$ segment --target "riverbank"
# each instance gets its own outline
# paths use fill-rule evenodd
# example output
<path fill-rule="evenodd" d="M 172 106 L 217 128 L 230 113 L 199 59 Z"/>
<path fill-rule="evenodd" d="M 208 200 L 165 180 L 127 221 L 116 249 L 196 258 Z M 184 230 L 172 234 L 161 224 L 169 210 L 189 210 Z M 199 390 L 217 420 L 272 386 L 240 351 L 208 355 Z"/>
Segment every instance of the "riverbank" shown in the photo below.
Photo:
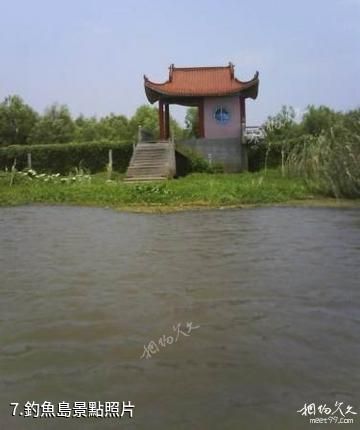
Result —
<path fill-rule="evenodd" d="M 134 184 L 124 183 L 120 175 L 113 175 L 112 180 L 108 180 L 105 174 L 91 176 L 79 175 L 64 178 L 53 176 L 40 175 L 29 177 L 17 174 L 13 178 L 10 173 L 2 173 L 0 177 L 0 206 L 8 206 L 30 204 L 57 204 L 108 207 L 121 210 L 140 212 L 167 212 L 213 208 L 232 208 L 277 205 L 305 206 L 360 207 L 360 199 L 352 200 L 337 200 L 321 194 L 316 185 L 305 181 L 300 178 L 285 178 L 276 170 L 266 172 L 247 173 L 237 174 L 194 174 L 180 179 L 161 182 L 142 183 Z"/>

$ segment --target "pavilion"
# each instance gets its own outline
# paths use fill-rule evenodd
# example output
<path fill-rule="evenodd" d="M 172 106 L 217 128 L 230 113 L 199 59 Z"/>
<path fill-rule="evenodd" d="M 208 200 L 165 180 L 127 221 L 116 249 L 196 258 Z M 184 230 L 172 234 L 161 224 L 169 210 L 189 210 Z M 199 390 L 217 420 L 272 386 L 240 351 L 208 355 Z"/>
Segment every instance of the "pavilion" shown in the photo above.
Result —
<path fill-rule="evenodd" d="M 182 143 L 201 153 L 205 157 L 224 165 L 226 171 L 239 171 L 247 168 L 247 158 L 243 140 L 246 124 L 246 111 L 245 100 L 248 98 L 257 99 L 259 83 L 258 71 L 250 81 L 241 81 L 235 77 L 234 64 L 230 63 L 226 66 L 214 67 L 176 67 L 172 64 L 169 68 L 169 75 L 168 80 L 162 83 L 154 83 L 144 76 L 144 83 L 146 95 L 150 103 L 158 102 L 159 110 L 159 118 L 160 140 L 166 140 L 170 138 L 170 117 L 169 108 L 170 104 L 174 104 L 186 106 L 194 106 L 198 108 L 199 137 Z"/>
<path fill-rule="evenodd" d="M 134 181 L 163 180 L 181 175 L 182 165 L 189 162 L 189 154 L 186 149 L 194 151 L 208 160 L 209 164 L 220 165 L 225 172 L 239 172 L 248 169 L 247 147 L 245 138 L 246 122 L 246 109 L 245 100 L 248 98 L 257 99 L 259 83 L 258 71 L 250 81 L 241 81 L 235 77 L 234 64 L 230 63 L 226 66 L 214 67 L 176 67 L 172 64 L 169 69 L 169 75 L 168 80 L 162 83 L 154 83 L 144 76 L 144 83 L 146 95 L 150 103 L 158 102 L 159 112 L 159 140 L 155 142 L 147 142 L 142 139 L 141 127 L 139 131 L 139 140 L 134 149 L 126 174 L 125 181 Z M 170 104 L 198 107 L 198 136 L 184 141 L 174 143 L 170 136 Z"/>

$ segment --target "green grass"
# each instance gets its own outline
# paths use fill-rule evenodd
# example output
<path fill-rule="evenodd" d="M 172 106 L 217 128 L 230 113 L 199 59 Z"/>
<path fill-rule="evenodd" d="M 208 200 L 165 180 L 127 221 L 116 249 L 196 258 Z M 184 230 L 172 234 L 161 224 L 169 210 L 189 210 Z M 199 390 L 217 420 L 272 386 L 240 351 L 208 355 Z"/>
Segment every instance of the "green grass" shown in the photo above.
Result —
<path fill-rule="evenodd" d="M 5 206 L 35 203 L 50 204 L 73 204 L 139 210 L 172 210 L 195 207 L 231 207 L 247 205 L 283 203 L 308 200 L 321 197 L 313 192 L 314 188 L 308 185 L 300 178 L 283 178 L 278 170 L 271 170 L 266 173 L 265 172 L 233 174 L 193 174 L 181 179 L 160 182 L 129 184 L 123 183 L 121 175 L 117 175 L 113 182 L 106 181 L 106 174 L 99 174 L 91 176 L 91 182 L 86 181 L 70 183 L 51 183 L 38 180 L 27 180 L 22 177 L 15 176 L 13 183 L 10 187 L 10 173 L 0 173 L 0 205 Z"/>

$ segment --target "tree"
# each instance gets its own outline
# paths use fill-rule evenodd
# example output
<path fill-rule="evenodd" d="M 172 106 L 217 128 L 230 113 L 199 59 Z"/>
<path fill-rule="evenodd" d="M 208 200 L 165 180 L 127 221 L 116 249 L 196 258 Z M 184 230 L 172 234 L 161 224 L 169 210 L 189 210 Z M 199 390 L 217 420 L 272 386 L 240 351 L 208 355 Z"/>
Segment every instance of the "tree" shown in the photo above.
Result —
<path fill-rule="evenodd" d="M 172 135 L 176 141 L 180 141 L 187 138 L 186 132 L 173 117 L 170 116 L 170 131 Z"/>
<path fill-rule="evenodd" d="M 132 117 L 129 122 L 129 129 L 131 137 L 136 140 L 137 135 L 139 126 L 154 139 L 157 139 L 159 136 L 158 109 L 154 107 L 146 105 L 142 105 L 137 109 L 135 113 Z"/>
<path fill-rule="evenodd" d="M 38 117 L 37 113 L 29 106 L 23 102 L 23 99 L 16 95 L 6 97 L 4 101 L 0 105 L 0 145 L 27 144 L 30 133 L 37 121 Z"/>
<path fill-rule="evenodd" d="M 85 118 L 82 114 L 74 121 L 75 125 L 75 131 L 74 140 L 78 142 L 88 142 L 97 140 L 101 137 L 99 128 L 99 124 L 96 118 L 97 117 Z"/>
<path fill-rule="evenodd" d="M 307 107 L 307 111 L 304 115 L 302 125 L 303 125 L 303 129 L 306 134 L 310 134 L 314 136 L 318 136 L 324 131 L 328 130 L 340 119 L 340 115 L 331 109 L 325 106 L 321 106 L 317 107 L 311 105 Z"/>
<path fill-rule="evenodd" d="M 274 116 L 269 116 L 267 120 L 263 126 L 267 139 L 271 141 L 277 141 L 291 138 L 297 131 L 297 125 L 295 121 L 295 111 L 293 107 L 284 105 L 279 113 Z"/>
<path fill-rule="evenodd" d="M 46 109 L 44 114 L 37 123 L 33 129 L 29 138 L 31 144 L 65 143 L 74 140 L 75 134 L 75 125 L 72 119 L 68 108 L 64 105 L 53 104 L 53 105 Z"/>
<path fill-rule="evenodd" d="M 198 138 L 200 136 L 199 129 L 199 123 L 198 108 L 194 107 L 189 107 L 186 112 L 185 121 L 185 136 L 188 138 L 194 137 Z"/>
<path fill-rule="evenodd" d="M 129 122 L 129 129 L 130 137 L 136 140 L 138 131 L 138 127 L 141 126 L 143 131 L 147 135 L 149 139 L 157 139 L 159 136 L 159 119 L 158 108 L 146 105 L 142 105 L 137 109 L 135 113 L 132 117 Z M 181 140 L 183 137 L 184 131 L 175 119 L 170 115 L 170 132 L 176 140 Z"/>
<path fill-rule="evenodd" d="M 99 121 L 98 128 L 100 137 L 111 140 L 127 140 L 131 139 L 131 132 L 129 126 L 129 122 L 127 118 L 123 115 L 116 115 L 112 113 L 111 114 L 103 118 Z"/>
<path fill-rule="evenodd" d="M 358 109 L 351 110 L 345 113 L 344 118 L 344 126 L 351 132 L 355 135 L 360 136 L 360 108 L 356 108 Z"/>
<path fill-rule="evenodd" d="M 276 165 L 281 159 L 282 174 L 285 175 L 285 158 L 289 151 L 293 143 L 293 139 L 299 136 L 300 130 L 300 126 L 295 121 L 295 111 L 292 107 L 282 106 L 281 110 L 277 115 L 269 117 L 263 127 L 265 131 L 265 135 L 266 147 L 264 148 L 265 152 L 265 170 L 268 165 Z"/>

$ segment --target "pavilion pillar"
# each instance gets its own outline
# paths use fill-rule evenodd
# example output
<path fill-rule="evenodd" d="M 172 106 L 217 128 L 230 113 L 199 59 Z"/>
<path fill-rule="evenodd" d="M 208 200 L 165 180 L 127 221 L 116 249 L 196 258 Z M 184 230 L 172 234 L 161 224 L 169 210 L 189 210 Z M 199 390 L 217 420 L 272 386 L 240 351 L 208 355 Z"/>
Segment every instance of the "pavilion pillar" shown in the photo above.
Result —
<path fill-rule="evenodd" d="M 202 99 L 199 104 L 198 109 L 199 128 L 199 136 L 200 138 L 204 138 L 205 136 L 204 117 L 204 99 Z"/>
<path fill-rule="evenodd" d="M 165 134 L 165 138 L 167 141 L 170 137 L 170 118 L 169 109 L 169 105 L 167 102 L 165 105 L 165 113 L 164 117 L 165 123 Z"/>
<path fill-rule="evenodd" d="M 246 126 L 246 117 L 245 102 L 245 98 L 241 96 L 240 95 L 239 101 L 240 99 L 240 115 L 241 139 L 241 143 L 244 143 L 244 138 Z"/>
<path fill-rule="evenodd" d="M 245 141 L 246 121 L 245 99 L 244 97 L 240 96 L 240 117 L 241 131 L 240 140 L 241 162 L 241 170 L 243 170 L 247 171 L 249 166 L 248 165 L 248 149 Z"/>
<path fill-rule="evenodd" d="M 165 136 L 164 119 L 164 104 L 162 100 L 159 100 L 159 138 L 160 140 L 164 140 Z"/>

